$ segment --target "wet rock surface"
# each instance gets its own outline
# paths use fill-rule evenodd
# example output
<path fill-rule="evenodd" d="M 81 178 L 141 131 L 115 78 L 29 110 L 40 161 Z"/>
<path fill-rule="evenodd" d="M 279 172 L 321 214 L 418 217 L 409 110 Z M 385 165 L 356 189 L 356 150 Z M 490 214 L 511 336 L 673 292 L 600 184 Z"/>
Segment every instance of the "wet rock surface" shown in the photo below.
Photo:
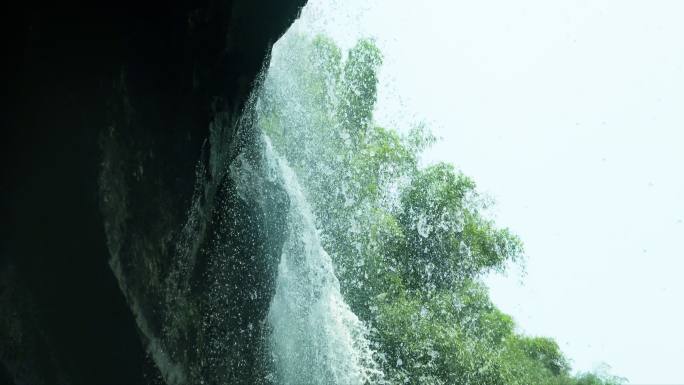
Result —
<path fill-rule="evenodd" d="M 264 318 L 272 292 L 273 257 L 280 246 L 271 233 L 279 230 L 283 216 L 264 217 L 264 209 L 288 204 L 277 183 L 272 185 L 274 201 L 261 206 L 238 197 L 238 187 L 226 171 L 235 155 L 254 144 L 248 123 L 238 119 L 271 46 L 296 17 L 303 0 L 218 1 L 145 3 L 124 1 L 104 7 L 64 1 L 54 5 L 28 4 L 12 12 L 3 34 L 7 49 L 5 77 L 7 113 L 1 118 L 6 129 L 2 145 L 0 260 L 0 339 L 1 379 L 10 383 L 137 384 L 216 382 L 254 383 L 249 376 L 260 363 L 258 320 Z M 238 280 L 244 284 L 239 290 L 226 287 Z M 232 317 L 216 318 L 211 314 L 228 314 Z"/>

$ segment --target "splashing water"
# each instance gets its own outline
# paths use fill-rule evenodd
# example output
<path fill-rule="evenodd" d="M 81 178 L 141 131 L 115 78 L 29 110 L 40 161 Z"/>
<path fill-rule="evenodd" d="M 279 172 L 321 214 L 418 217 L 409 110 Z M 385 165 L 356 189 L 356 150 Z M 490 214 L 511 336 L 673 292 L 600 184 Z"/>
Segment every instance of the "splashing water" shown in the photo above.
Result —
<path fill-rule="evenodd" d="M 265 138 L 264 155 L 269 175 L 279 175 L 290 201 L 287 234 L 278 269 L 275 294 L 267 317 L 268 337 L 271 366 L 270 380 L 279 385 L 313 384 L 333 384 L 348 385 L 381 382 L 382 374 L 374 361 L 374 353 L 367 338 L 367 328 L 350 309 L 342 297 L 338 280 L 335 275 L 331 258 L 321 245 L 314 218 L 294 172 L 285 161 L 276 154 L 267 138 Z M 235 174 L 251 175 L 248 161 L 238 156 Z"/>
<path fill-rule="evenodd" d="M 285 158 L 276 153 L 268 136 L 264 134 L 259 147 L 263 169 L 256 171 L 247 157 L 240 156 L 234 161 L 231 172 L 238 185 L 248 189 L 241 195 L 252 196 L 261 194 L 258 180 L 265 176 L 269 179 L 278 179 L 290 201 L 286 212 L 286 234 L 278 267 L 274 294 L 266 320 L 266 345 L 268 349 L 268 379 L 272 384 L 284 385 L 317 384 L 342 385 L 383 384 L 383 373 L 376 361 L 376 354 L 369 343 L 367 326 L 352 311 L 342 294 L 331 257 L 323 247 L 314 211 L 307 200 L 307 194 L 311 193 L 313 180 L 295 172 Z M 319 105 L 321 114 L 311 113 L 302 103 L 303 85 L 297 75 L 288 69 L 297 68 L 292 64 L 304 56 L 300 42 L 302 34 L 310 36 L 316 17 L 306 14 L 316 11 L 307 6 L 307 10 L 279 44 L 282 48 L 274 50 L 274 56 L 268 71 L 262 74 L 267 87 L 262 83 L 255 94 L 257 98 L 250 107 L 256 115 L 259 128 L 265 130 L 269 114 L 264 109 L 276 107 L 285 114 L 279 117 L 295 126 L 301 135 L 307 135 L 317 130 L 319 124 L 329 124 L 320 120 L 320 115 L 328 115 L 332 112 Z M 303 146 L 293 146 L 290 151 L 306 151 Z"/>

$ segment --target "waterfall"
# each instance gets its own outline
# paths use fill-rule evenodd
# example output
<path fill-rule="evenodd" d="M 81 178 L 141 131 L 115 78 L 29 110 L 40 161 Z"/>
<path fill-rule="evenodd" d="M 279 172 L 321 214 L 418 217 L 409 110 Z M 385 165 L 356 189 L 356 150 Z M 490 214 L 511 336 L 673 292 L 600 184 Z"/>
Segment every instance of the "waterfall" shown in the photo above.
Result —
<path fill-rule="evenodd" d="M 311 102 L 312 89 L 329 95 L 330 103 L 335 98 L 330 77 L 311 78 L 308 65 L 317 67 L 336 60 L 335 53 L 312 50 L 309 44 L 309 30 L 315 17 L 305 14 L 275 46 L 269 67 L 264 70 L 258 86 L 245 112 L 249 128 L 262 131 L 262 136 L 256 139 L 250 151 L 240 153 L 230 166 L 230 175 L 242 200 L 254 202 L 268 211 L 268 205 L 260 204 L 269 198 L 263 187 L 271 184 L 280 185 L 288 201 L 287 207 L 270 207 L 284 211 L 283 242 L 273 285 L 275 289 L 263 326 L 267 380 L 273 385 L 346 385 L 379 384 L 384 382 L 379 358 L 371 345 L 368 327 L 354 312 L 343 296 L 333 260 L 324 247 L 332 247 L 320 238 L 327 235 L 320 221 L 337 219 L 319 212 L 320 185 L 335 181 L 315 174 L 300 171 L 304 168 L 317 169 L 331 153 L 330 148 L 335 139 L 328 134 L 332 131 L 342 132 L 331 118 L 335 115 L 333 105 Z M 274 130 L 288 133 L 301 140 L 283 141 L 283 135 L 273 135 Z M 323 42 L 323 49 L 330 47 Z"/>
<path fill-rule="evenodd" d="M 271 303 L 267 318 L 269 357 L 271 368 L 270 381 L 278 385 L 317 384 L 334 384 L 345 385 L 362 384 L 370 382 L 377 383 L 383 375 L 374 362 L 373 351 L 368 340 L 366 327 L 350 309 L 342 297 L 338 280 L 335 275 L 331 258 L 321 245 L 313 214 L 295 174 L 286 161 L 275 153 L 268 139 L 264 138 L 263 154 L 268 174 L 280 176 L 290 202 L 287 217 L 287 234 L 278 268 L 275 295 Z M 232 168 L 233 176 L 244 180 L 253 175 L 250 162 L 239 156 Z"/>

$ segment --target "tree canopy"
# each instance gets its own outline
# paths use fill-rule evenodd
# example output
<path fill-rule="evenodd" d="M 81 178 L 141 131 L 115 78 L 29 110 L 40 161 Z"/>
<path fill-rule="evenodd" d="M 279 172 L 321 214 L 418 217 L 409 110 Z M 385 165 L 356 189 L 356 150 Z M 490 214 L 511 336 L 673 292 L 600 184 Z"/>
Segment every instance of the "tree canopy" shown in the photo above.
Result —
<path fill-rule="evenodd" d="M 419 164 L 420 155 L 436 140 L 423 125 L 405 133 L 377 124 L 373 119 L 382 54 L 372 40 L 361 40 L 345 54 L 332 40 L 323 36 L 311 37 L 299 35 L 288 39 L 281 51 L 289 54 L 276 57 L 264 85 L 258 108 L 259 123 L 279 153 L 286 157 L 302 182 L 316 215 L 324 246 L 333 259 L 343 294 L 355 313 L 370 326 L 371 337 L 388 384 L 468 384 L 472 385 L 521 384 L 559 385 L 618 384 L 622 379 L 596 374 L 571 375 L 569 362 L 552 338 L 527 336 L 515 331 L 515 322 L 492 304 L 481 277 L 490 271 L 504 271 L 510 263 L 519 263 L 524 253 L 521 240 L 508 229 L 500 227 L 485 214 L 490 203 L 478 193 L 476 183 L 449 163 L 438 163 L 424 167 Z"/>

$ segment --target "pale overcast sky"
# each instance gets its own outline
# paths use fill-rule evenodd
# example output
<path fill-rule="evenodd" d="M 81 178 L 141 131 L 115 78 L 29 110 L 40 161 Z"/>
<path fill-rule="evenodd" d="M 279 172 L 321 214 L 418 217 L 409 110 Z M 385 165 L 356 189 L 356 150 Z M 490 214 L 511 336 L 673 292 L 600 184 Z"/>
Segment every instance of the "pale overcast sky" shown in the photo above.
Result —
<path fill-rule="evenodd" d="M 513 316 L 524 333 L 554 337 L 579 371 L 590 370 L 603 362 L 611 366 L 611 372 L 629 379 L 631 384 L 684 384 L 684 198 L 684 1 L 587 1 L 513 0 L 488 1 L 312 0 L 304 13 L 310 28 L 326 31 L 347 47 L 360 35 L 375 37 L 385 56 L 377 117 L 382 124 L 403 128 L 423 119 L 443 140 L 427 154 L 427 160 L 453 162 L 497 202 L 495 213 L 498 223 L 509 227 L 524 240 L 527 252 L 526 276 L 488 277 L 494 303 Z"/>

